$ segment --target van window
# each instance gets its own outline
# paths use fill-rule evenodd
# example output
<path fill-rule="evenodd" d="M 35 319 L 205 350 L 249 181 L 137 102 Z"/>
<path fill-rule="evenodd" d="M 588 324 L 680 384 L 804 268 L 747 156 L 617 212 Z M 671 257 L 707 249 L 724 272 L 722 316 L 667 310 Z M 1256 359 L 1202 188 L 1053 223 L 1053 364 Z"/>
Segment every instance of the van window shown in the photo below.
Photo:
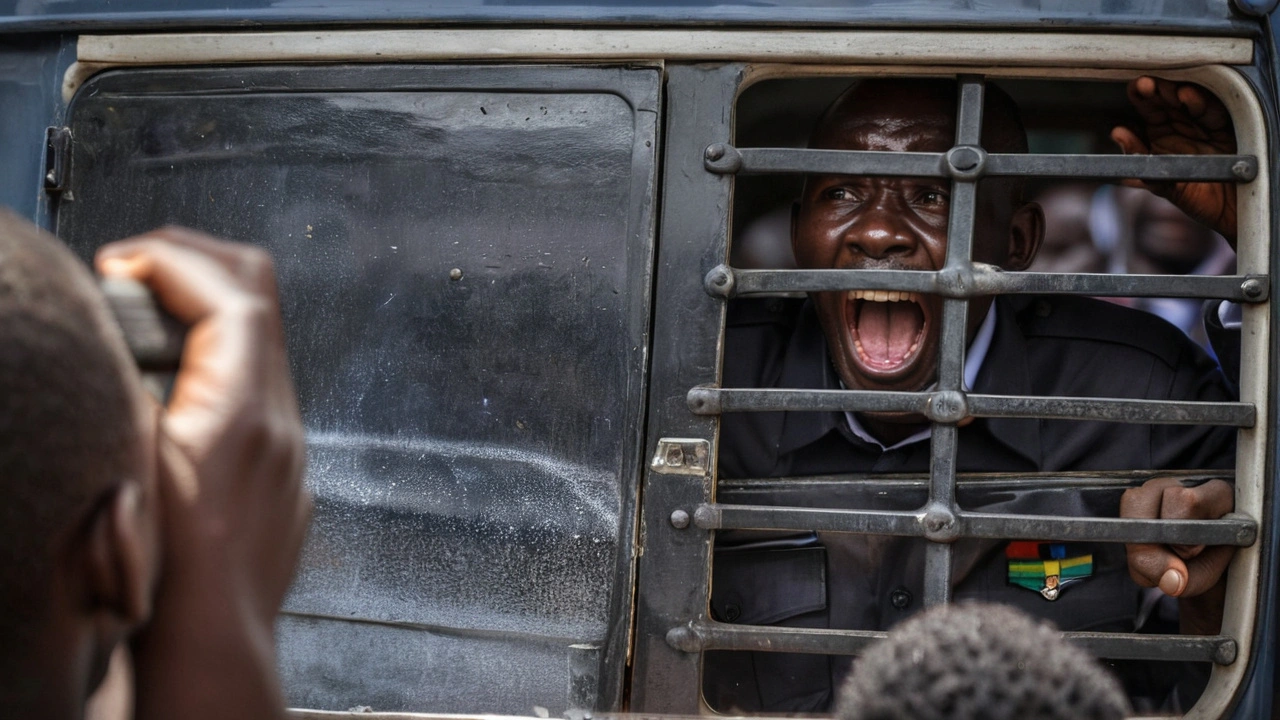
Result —
<path fill-rule="evenodd" d="M 977 145 L 981 98 L 997 84 L 1024 109 L 1032 155 L 984 166 L 1020 164 L 1030 197 L 1072 200 L 1053 207 L 1061 227 L 1083 203 L 1085 216 L 1114 203 L 1126 224 L 1109 256 L 1033 270 L 1060 274 L 986 276 L 969 262 L 967 248 L 937 273 L 938 287 L 904 274 L 796 272 L 789 245 L 793 209 L 805 176 L 862 163 L 860 173 L 942 177 L 951 193 L 949 243 L 967 245 L 973 217 L 971 170 L 992 158 L 932 157 L 820 156 L 782 148 L 803 148 L 821 111 L 857 74 L 740 67 L 670 69 L 667 165 L 694 178 L 668 182 L 665 216 L 680 221 L 683 257 L 726 258 L 703 266 L 705 293 L 716 300 L 701 318 L 682 318 L 684 327 L 709 329 L 716 336 L 721 375 L 686 371 L 681 379 L 692 421 L 669 414 L 657 440 L 646 487 L 646 555 L 642 560 L 636 695 L 648 710 L 689 711 L 704 701 L 717 711 L 788 712 L 825 709 L 823 695 L 848 669 L 849 659 L 900 618 L 930 605 L 969 598 L 999 599 L 1056 621 L 1078 642 L 1121 670 L 1150 675 L 1158 662 L 1198 663 L 1209 680 L 1201 705 L 1219 713 L 1243 670 L 1253 632 L 1252 601 L 1231 599 L 1220 636 L 1177 636 L 1175 624 L 1148 623 L 1163 601 L 1132 589 L 1133 606 L 1118 614 L 1110 601 L 1067 610 L 1073 589 L 1045 570 L 1036 588 L 1015 580 L 1003 555 L 1012 542 L 1063 545 L 1064 556 L 1049 555 L 1054 566 L 1089 558 L 1093 586 L 1129 583 L 1122 542 L 1175 542 L 1183 532 L 1241 548 L 1229 576 L 1232 596 L 1255 597 L 1259 505 L 1264 486 L 1266 348 L 1267 247 L 1265 153 L 1256 106 L 1240 99 L 1240 76 L 1220 67 L 1181 74 L 1229 99 L 1240 155 L 1160 161 L 1169 173 L 1239 182 L 1242 214 L 1239 257 L 1211 273 L 1185 258 L 1132 258 L 1144 222 L 1164 222 L 1166 217 L 1110 185 L 1123 177 L 1115 151 L 1100 146 L 1112 126 L 1131 122 L 1123 82 L 1141 73 L 1103 73 L 1076 81 L 960 75 L 950 68 L 924 74 L 958 78 L 963 88 L 959 146 Z M 1133 401 L 1124 387 L 1106 396 L 982 391 L 963 375 L 965 303 L 979 296 L 974 281 L 1016 300 L 1028 293 L 1106 297 L 1156 313 L 1158 296 L 1227 298 L 1241 306 L 1245 317 L 1239 399 L 1228 393 L 1182 403 Z M 745 325 L 758 336 L 802 307 L 807 292 L 859 289 L 944 293 L 938 385 L 919 393 L 846 390 L 841 383 L 755 386 L 732 382 L 730 368 L 760 351 L 760 343 L 734 344 Z M 1056 424 L 1095 422 L 1101 427 L 1190 427 L 1226 440 L 1219 458 L 1189 454 L 1186 465 L 1111 467 L 1086 462 L 1057 468 L 974 467 L 956 429 L 971 417 L 1044 419 Z M 802 462 L 769 464 L 796 435 L 792 418 L 841 411 L 910 411 L 930 417 L 933 431 L 912 474 L 887 462 L 850 473 L 818 449 Z M 1221 476 L 1236 483 L 1236 514 L 1207 524 L 1117 520 L 1120 493 L 1153 477 L 1138 469 L 1170 471 L 1188 485 Z M 664 450 L 708 437 L 705 491 L 664 461 Z M 677 673 L 646 668 L 646 652 L 702 679 L 676 700 L 647 694 Z M 710 591 L 645 612 L 648 592 L 667 592 L 684 581 Z M 1022 299 L 1030 315 L 1048 318 L 1073 299 Z M 835 582 L 868 583 L 853 592 L 869 602 L 836 606 Z M 728 443 L 770 456 L 756 465 L 725 457 Z M 726 201 L 724 215 L 695 224 L 696 207 Z M 733 118 L 722 125 L 706 122 L 707 107 L 733 106 Z M 675 565 L 701 580 L 650 575 L 661 565 Z M 746 429 L 728 424 L 733 413 L 765 418 Z M 783 678 L 789 698 L 772 697 L 768 677 Z M 1197 252 L 1205 263 L 1221 248 L 1210 237 Z M 681 122 L 680 108 L 701 109 L 701 121 Z M 655 397 L 682 387 L 655 379 Z M 856 570 L 838 580 L 830 575 L 839 562 Z M 1105 546 L 1097 555 L 1077 551 L 1079 542 Z M 1168 709 L 1162 694 L 1143 710 Z M 887 556 L 903 566 L 883 568 Z"/>
<path fill-rule="evenodd" d="M 70 107 L 72 167 L 56 213 L 60 235 L 86 257 L 103 242 L 171 222 L 263 246 L 276 258 L 292 366 L 308 434 L 308 483 L 316 502 L 312 530 L 279 626 L 280 663 L 291 706 L 525 715 L 619 704 L 627 641 L 652 258 L 658 76 L 654 68 L 462 67 L 401 65 L 120 71 L 97 76 Z"/>

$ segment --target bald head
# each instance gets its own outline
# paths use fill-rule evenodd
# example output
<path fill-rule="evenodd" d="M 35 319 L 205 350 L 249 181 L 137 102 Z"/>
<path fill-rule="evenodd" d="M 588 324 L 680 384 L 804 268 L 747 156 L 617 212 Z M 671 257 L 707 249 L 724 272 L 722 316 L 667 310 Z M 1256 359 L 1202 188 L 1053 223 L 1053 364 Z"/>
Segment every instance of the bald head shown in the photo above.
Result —
<path fill-rule="evenodd" d="M 953 183 L 946 177 L 808 174 L 792 223 L 792 246 L 798 267 L 809 269 L 884 269 L 938 271 L 947 264 Z M 942 307 L 939 296 L 912 297 L 909 305 L 894 302 L 890 336 L 872 325 L 866 335 L 857 329 L 862 319 L 872 320 L 864 301 L 836 291 L 812 294 L 834 366 L 847 388 L 917 391 L 936 381 Z M 857 82 L 833 103 L 816 128 L 810 143 L 816 149 L 943 154 L 955 145 L 957 87 L 955 81 L 918 79 L 870 79 Z M 971 259 L 1015 271 L 1024 270 L 1034 257 L 1043 235 L 1043 216 L 1038 206 L 1023 202 L 1019 179 L 999 177 L 980 180 L 972 220 Z M 988 88 L 984 100 L 983 146 L 998 153 L 1026 150 L 1025 134 L 1012 101 L 996 88 Z M 866 416 L 879 440 L 897 442 L 915 433 L 921 417 L 907 414 Z M 992 299 L 980 297 L 971 306 L 968 337 L 974 337 Z M 871 336 L 885 340 L 868 345 Z"/>
<path fill-rule="evenodd" d="M 942 137 L 954 140 L 958 102 L 958 85 L 954 80 L 915 78 L 875 78 L 858 81 L 845 90 L 825 112 L 811 138 L 811 147 L 837 149 L 845 147 L 849 138 L 858 137 L 870 131 L 900 132 L 912 127 L 925 127 L 937 130 Z M 990 152 L 1027 152 L 1026 134 L 1016 103 L 1000 88 L 988 83 L 984 95 L 981 144 Z"/>
<path fill-rule="evenodd" d="M 11 214 L 0 210 L 0 404 L 0 523 L 5 529 L 5 542 L 0 545 L 0 647 L 14 647 L 7 642 L 25 627 L 38 626 L 56 554 L 76 535 L 98 501 L 136 469 L 139 450 L 137 397 L 128 355 L 88 270 L 60 242 Z"/>

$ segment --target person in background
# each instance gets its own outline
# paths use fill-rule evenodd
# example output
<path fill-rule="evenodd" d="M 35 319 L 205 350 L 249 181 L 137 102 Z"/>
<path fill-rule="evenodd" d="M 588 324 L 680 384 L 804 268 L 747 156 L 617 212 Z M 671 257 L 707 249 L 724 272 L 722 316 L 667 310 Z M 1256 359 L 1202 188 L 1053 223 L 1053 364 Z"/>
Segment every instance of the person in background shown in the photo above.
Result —
<path fill-rule="evenodd" d="M 1045 219 L 1045 233 L 1040 250 L 1029 270 L 1037 272 L 1076 273 L 1098 273 L 1107 271 L 1108 258 L 1095 244 L 1090 224 L 1096 187 L 1092 185 L 1073 183 L 1051 187 L 1036 196 L 1035 201 L 1043 211 Z"/>
<path fill-rule="evenodd" d="M 1094 272 L 1183 275 L 1222 275 L 1234 272 L 1235 256 L 1230 244 L 1219 234 L 1192 219 L 1171 202 L 1144 189 L 1110 185 L 1069 184 L 1050 187 L 1034 199 L 1044 210 L 1046 229 L 1041 251 L 1029 270 L 1039 272 Z M 1202 301 L 1188 298 L 1105 298 L 1111 301 L 1150 312 L 1175 325 L 1209 352 L 1214 353 L 1202 316 Z"/>

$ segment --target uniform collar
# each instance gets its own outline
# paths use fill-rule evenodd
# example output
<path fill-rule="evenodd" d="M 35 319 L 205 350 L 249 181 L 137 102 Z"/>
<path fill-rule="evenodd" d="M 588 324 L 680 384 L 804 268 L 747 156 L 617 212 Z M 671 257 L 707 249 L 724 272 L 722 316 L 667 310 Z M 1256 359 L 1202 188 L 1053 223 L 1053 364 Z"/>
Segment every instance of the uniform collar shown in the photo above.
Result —
<path fill-rule="evenodd" d="M 996 319 L 998 314 L 996 305 L 992 304 L 966 354 L 963 378 L 963 385 L 966 390 L 972 391 L 990 346 L 994 334 Z M 913 435 L 890 446 L 886 446 L 873 436 L 862 426 L 855 413 L 846 411 L 844 415 L 852 433 L 866 442 L 878 446 L 883 450 L 892 450 L 928 439 L 931 435 L 932 428 L 928 425 Z"/>
<path fill-rule="evenodd" d="M 1026 298 L 1000 298 L 996 300 L 998 307 L 991 342 L 974 383 L 974 392 L 1007 395 L 1029 395 L 1032 388 L 1026 361 L 1027 353 L 1026 340 L 1017 322 L 1019 313 L 1028 305 Z M 800 310 L 795 330 L 790 337 L 775 386 L 780 388 L 841 389 L 842 385 L 829 356 L 829 350 L 811 301 L 806 301 Z M 833 430 L 840 431 L 849 439 L 854 439 L 841 412 L 785 412 L 778 448 L 779 454 L 788 454 L 819 440 Z M 1041 455 L 1040 421 L 1000 418 L 976 420 L 970 431 L 981 428 L 1039 468 Z M 881 449 L 859 438 L 855 441 L 877 450 Z M 998 379 L 998 386 L 993 387 L 993 379 Z"/>

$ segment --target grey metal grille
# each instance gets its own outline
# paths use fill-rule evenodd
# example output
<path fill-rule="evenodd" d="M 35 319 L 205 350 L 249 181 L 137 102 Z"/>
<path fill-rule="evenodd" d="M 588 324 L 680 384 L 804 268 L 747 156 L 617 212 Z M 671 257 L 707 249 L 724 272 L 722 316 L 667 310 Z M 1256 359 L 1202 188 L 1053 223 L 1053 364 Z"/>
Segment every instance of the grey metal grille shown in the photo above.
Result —
<path fill-rule="evenodd" d="M 1252 156 L 1142 156 L 989 154 L 980 147 L 984 85 L 980 76 L 961 76 L 955 147 L 945 153 L 907 153 L 766 148 L 740 149 L 724 143 L 710 144 L 703 154 L 704 169 L 715 174 L 810 173 L 951 178 L 952 188 L 946 265 L 938 271 L 845 270 L 737 270 L 721 264 L 703 280 L 707 293 L 719 298 L 765 293 L 873 289 L 916 291 L 944 297 L 937 385 L 927 392 L 757 389 L 694 387 L 686 395 L 690 410 L 697 415 L 787 410 L 816 411 L 902 411 L 922 414 L 933 423 L 928 500 L 917 512 L 838 510 L 701 503 L 691 519 L 699 529 L 809 530 L 923 537 L 931 541 L 926 556 L 924 601 L 929 606 L 951 601 L 951 543 L 959 537 L 1136 543 L 1251 545 L 1257 537 L 1257 523 L 1249 517 L 1230 515 L 1220 520 L 1184 521 L 1008 515 L 963 511 L 956 502 L 957 422 L 967 417 L 1016 417 L 1253 427 L 1257 412 L 1249 403 L 1124 400 L 1109 398 L 1040 398 L 970 394 L 962 386 L 969 298 L 1000 293 L 1054 293 L 1110 296 L 1201 297 L 1256 303 L 1269 298 L 1269 278 L 1256 275 L 1216 277 L 1013 273 L 971 260 L 978 181 L 985 176 L 1001 176 L 1250 182 L 1258 175 L 1258 161 Z M 697 619 L 669 630 L 666 642 L 686 652 L 721 649 L 854 655 L 884 633 L 731 625 Z M 1230 637 L 1133 636 L 1098 633 L 1065 633 L 1066 637 L 1105 657 L 1234 662 L 1237 643 Z"/>

